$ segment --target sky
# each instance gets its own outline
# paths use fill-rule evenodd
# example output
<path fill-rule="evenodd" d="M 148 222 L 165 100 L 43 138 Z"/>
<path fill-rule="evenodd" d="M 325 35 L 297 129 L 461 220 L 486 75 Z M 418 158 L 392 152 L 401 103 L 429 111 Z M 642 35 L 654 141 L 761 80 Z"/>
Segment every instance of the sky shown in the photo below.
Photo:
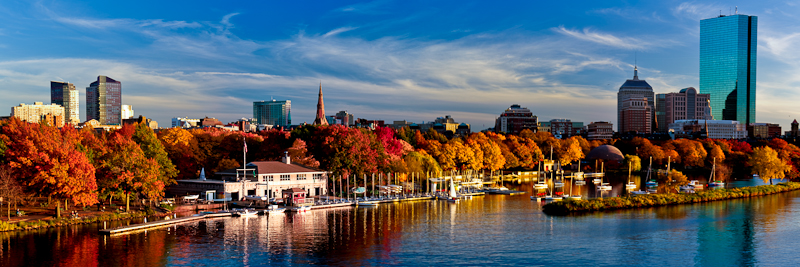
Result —
<path fill-rule="evenodd" d="M 744 3 L 704 1 L 395 1 L 127 1 L 30 1 L 0 0 L 0 107 L 8 111 L 20 103 L 49 102 L 49 81 L 73 82 L 81 94 L 80 119 L 85 120 L 85 88 L 101 74 L 122 82 L 123 104 L 132 105 L 136 115 L 143 115 L 168 128 L 172 117 L 215 117 L 225 122 L 252 117 L 252 102 L 271 99 L 292 101 L 292 124 L 314 121 L 318 89 L 321 82 L 327 116 L 345 109 L 357 118 L 425 122 L 450 114 L 456 121 L 470 123 L 474 131 L 492 127 L 497 116 L 514 103 L 528 108 L 543 121 L 560 118 L 583 122 L 608 121 L 616 124 L 616 92 L 626 79 L 632 79 L 634 64 L 638 66 L 640 79 L 646 79 L 658 94 L 699 86 L 699 20 L 733 12 L 758 16 L 756 121 L 778 123 L 788 130 L 790 121 L 800 116 L 795 108 L 800 96 L 796 93 L 800 80 L 800 3 L 788 1 L 748 1 Z"/>

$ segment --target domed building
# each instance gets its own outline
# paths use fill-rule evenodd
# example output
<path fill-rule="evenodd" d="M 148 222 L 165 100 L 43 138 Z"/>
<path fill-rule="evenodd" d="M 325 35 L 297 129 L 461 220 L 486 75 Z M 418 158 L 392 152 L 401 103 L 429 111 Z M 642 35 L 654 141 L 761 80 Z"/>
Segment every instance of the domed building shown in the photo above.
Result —
<path fill-rule="evenodd" d="M 614 161 L 620 162 L 624 160 L 624 156 L 621 151 L 617 148 L 611 145 L 602 145 L 593 149 L 587 154 L 586 159 L 591 160 L 600 159 L 607 162 Z"/>

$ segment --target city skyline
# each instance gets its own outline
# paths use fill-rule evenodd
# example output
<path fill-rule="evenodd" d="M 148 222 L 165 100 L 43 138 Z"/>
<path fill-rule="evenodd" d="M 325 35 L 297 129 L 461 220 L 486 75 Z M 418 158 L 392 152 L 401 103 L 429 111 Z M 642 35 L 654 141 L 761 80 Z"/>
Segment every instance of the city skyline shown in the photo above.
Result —
<path fill-rule="evenodd" d="M 326 84 L 325 99 L 329 112 L 346 110 L 359 118 L 421 122 L 448 115 L 473 126 L 474 131 L 492 127 L 496 118 L 512 103 L 527 107 L 543 121 L 562 118 L 585 122 L 608 121 L 617 125 L 615 105 L 618 86 L 630 77 L 636 60 L 640 77 L 652 84 L 655 93 L 671 93 L 687 87 L 699 88 L 698 68 L 700 20 L 731 13 L 733 8 L 709 2 L 611 3 L 480 3 L 445 2 L 408 4 L 392 1 L 319 3 L 310 7 L 299 4 L 244 4 L 171 2 L 155 8 L 155 2 L 106 5 L 57 1 L 45 3 L 10 2 L 1 4 L 0 50 L 1 105 L 9 107 L 22 103 L 46 102 L 49 95 L 48 80 L 75 83 L 82 97 L 86 93 L 83 87 L 102 74 L 125 82 L 125 103 L 136 107 L 137 113 L 166 124 L 173 117 L 215 117 L 226 122 L 249 116 L 254 101 L 276 99 L 293 101 L 293 124 L 314 122 L 319 80 Z M 757 100 L 757 108 L 758 122 L 787 124 L 800 114 L 792 113 L 799 55 L 792 53 L 800 40 L 800 30 L 792 14 L 800 8 L 792 3 L 768 2 L 738 7 L 740 14 L 759 16 Z M 116 10 L 113 14 L 102 12 L 110 8 Z M 79 109 L 87 107 L 83 98 Z"/>

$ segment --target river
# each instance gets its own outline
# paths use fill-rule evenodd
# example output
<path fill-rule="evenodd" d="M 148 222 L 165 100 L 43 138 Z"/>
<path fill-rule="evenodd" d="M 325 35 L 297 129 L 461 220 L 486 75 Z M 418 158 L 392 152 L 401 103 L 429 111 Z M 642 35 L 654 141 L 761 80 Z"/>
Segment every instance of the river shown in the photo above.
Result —
<path fill-rule="evenodd" d="M 254 266 L 277 265 L 389 266 L 472 265 L 559 265 L 598 266 L 636 265 L 645 266 L 700 265 L 728 266 L 751 265 L 794 265 L 798 260 L 794 253 L 800 239 L 800 191 L 763 197 L 698 204 L 583 214 L 570 216 L 549 216 L 541 213 L 541 204 L 530 200 L 530 193 L 516 196 L 489 195 L 453 204 L 442 201 L 425 201 L 381 205 L 376 207 L 344 208 L 311 211 L 303 214 L 264 215 L 250 218 L 219 218 L 120 236 L 104 236 L 96 232 L 104 225 L 94 224 L 0 234 L 1 247 L 0 262 L 2 266 Z M 109 223 L 106 227 L 139 222 L 139 220 Z M 530 183 L 508 187 L 530 190 Z"/>

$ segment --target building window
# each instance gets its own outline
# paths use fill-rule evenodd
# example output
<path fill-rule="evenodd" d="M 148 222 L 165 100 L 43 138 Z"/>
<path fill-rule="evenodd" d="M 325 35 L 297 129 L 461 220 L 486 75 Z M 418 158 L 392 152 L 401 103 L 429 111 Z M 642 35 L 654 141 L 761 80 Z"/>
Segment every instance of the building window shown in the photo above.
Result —
<path fill-rule="evenodd" d="M 290 179 L 290 175 L 280 175 L 280 181 L 289 181 Z"/>
<path fill-rule="evenodd" d="M 270 181 L 274 181 L 273 175 L 271 175 L 267 176 L 268 179 L 266 180 Z"/>
<path fill-rule="evenodd" d="M 297 176 L 297 180 L 306 180 L 306 174 L 298 174 Z"/>
<path fill-rule="evenodd" d="M 313 179 L 318 180 L 322 179 L 322 174 L 313 174 Z"/>

